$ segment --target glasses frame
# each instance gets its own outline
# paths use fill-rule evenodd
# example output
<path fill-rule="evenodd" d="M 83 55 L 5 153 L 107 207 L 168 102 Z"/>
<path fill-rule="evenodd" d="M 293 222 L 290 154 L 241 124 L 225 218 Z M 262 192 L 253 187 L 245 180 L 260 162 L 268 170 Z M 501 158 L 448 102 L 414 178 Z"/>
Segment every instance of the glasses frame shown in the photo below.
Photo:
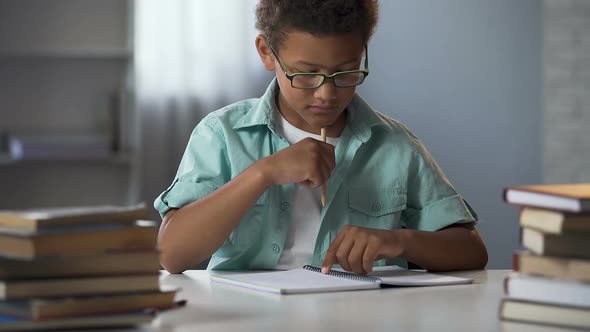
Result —
<path fill-rule="evenodd" d="M 363 83 L 365 79 L 369 74 L 368 59 L 368 47 L 365 43 L 365 52 L 364 69 L 357 70 L 343 71 L 332 73 L 334 74 L 326 75 L 321 73 L 313 72 L 296 72 L 289 74 L 282 61 L 279 57 L 277 53 L 272 46 L 268 45 L 274 56 L 277 60 L 282 70 L 286 77 L 291 83 L 291 87 L 298 89 L 316 89 L 322 86 L 326 81 L 326 79 L 331 79 L 335 87 L 340 88 L 348 88 L 352 87 L 357 86 Z M 351 73 L 363 73 L 363 78 L 361 82 L 357 84 L 349 86 L 338 86 L 334 78 L 339 75 L 348 74 Z M 293 85 L 293 79 L 298 76 L 320 76 L 321 79 L 318 85 L 313 87 L 297 87 Z"/>

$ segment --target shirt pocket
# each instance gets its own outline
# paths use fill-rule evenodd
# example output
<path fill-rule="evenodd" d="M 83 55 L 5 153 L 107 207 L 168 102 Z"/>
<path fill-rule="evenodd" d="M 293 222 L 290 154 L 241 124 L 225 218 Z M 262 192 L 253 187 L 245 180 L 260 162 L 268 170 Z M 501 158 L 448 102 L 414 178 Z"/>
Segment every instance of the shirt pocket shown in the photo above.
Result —
<path fill-rule="evenodd" d="M 350 188 L 349 193 L 348 202 L 350 214 L 349 224 L 364 227 L 386 229 L 395 229 L 400 228 L 402 211 L 406 209 L 407 203 L 407 198 L 406 191 L 402 188 L 395 187 L 391 188 Z"/>

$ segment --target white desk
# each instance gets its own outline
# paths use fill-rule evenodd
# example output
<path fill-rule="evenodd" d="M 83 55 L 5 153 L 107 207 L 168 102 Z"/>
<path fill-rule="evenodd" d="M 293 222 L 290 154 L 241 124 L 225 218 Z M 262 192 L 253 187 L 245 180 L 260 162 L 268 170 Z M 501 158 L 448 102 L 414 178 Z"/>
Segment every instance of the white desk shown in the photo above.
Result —
<path fill-rule="evenodd" d="M 328 331 L 451 331 L 455 332 L 486 331 L 564 331 L 556 328 L 499 321 L 498 309 L 502 293 L 502 281 L 508 270 L 473 271 L 448 274 L 473 277 L 476 283 L 469 285 L 405 288 L 393 288 L 347 292 L 287 295 L 268 294 L 211 282 L 207 271 L 188 271 L 180 275 L 162 274 L 162 284 L 178 286 L 182 289 L 177 298 L 188 300 L 187 306 L 160 314 L 150 326 L 138 330 L 145 331 L 191 332 L 196 331 L 295 331 L 299 332 Z"/>

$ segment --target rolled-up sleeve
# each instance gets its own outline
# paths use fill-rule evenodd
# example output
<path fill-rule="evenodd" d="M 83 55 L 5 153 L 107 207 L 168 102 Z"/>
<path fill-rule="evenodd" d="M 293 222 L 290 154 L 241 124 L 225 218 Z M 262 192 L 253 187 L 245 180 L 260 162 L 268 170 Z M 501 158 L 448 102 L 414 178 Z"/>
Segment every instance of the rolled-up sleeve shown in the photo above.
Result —
<path fill-rule="evenodd" d="M 415 145 L 409 169 L 407 197 L 406 226 L 411 229 L 430 231 L 436 231 L 456 223 L 477 223 L 477 214 L 457 192 L 425 147 L 418 140 Z"/>
<path fill-rule="evenodd" d="M 222 131 L 218 129 L 216 119 L 206 118 L 193 130 L 172 185 L 156 198 L 154 206 L 162 218 L 171 208 L 180 208 L 209 194 L 229 181 L 231 171 L 227 156 L 227 147 Z"/>

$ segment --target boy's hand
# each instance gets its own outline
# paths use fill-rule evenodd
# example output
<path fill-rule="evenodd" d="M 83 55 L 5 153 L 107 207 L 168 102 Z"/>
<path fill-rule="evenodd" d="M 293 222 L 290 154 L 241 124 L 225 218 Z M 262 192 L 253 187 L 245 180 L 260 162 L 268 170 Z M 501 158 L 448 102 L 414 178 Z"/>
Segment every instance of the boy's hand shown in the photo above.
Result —
<path fill-rule="evenodd" d="M 357 273 L 364 274 L 371 272 L 375 260 L 385 258 L 393 258 L 402 255 L 404 251 L 404 246 L 402 237 L 400 231 L 375 229 L 348 225 L 345 225 L 328 249 L 322 267 L 322 273 L 326 273 L 330 271 L 333 264 L 340 264 L 345 270 Z"/>
<path fill-rule="evenodd" d="M 289 147 L 267 157 L 259 160 L 259 167 L 261 167 L 270 184 L 277 185 L 293 183 L 298 183 L 313 188 L 319 187 L 329 178 L 332 171 L 335 166 L 335 153 L 334 146 L 311 138 L 307 138 Z"/>

